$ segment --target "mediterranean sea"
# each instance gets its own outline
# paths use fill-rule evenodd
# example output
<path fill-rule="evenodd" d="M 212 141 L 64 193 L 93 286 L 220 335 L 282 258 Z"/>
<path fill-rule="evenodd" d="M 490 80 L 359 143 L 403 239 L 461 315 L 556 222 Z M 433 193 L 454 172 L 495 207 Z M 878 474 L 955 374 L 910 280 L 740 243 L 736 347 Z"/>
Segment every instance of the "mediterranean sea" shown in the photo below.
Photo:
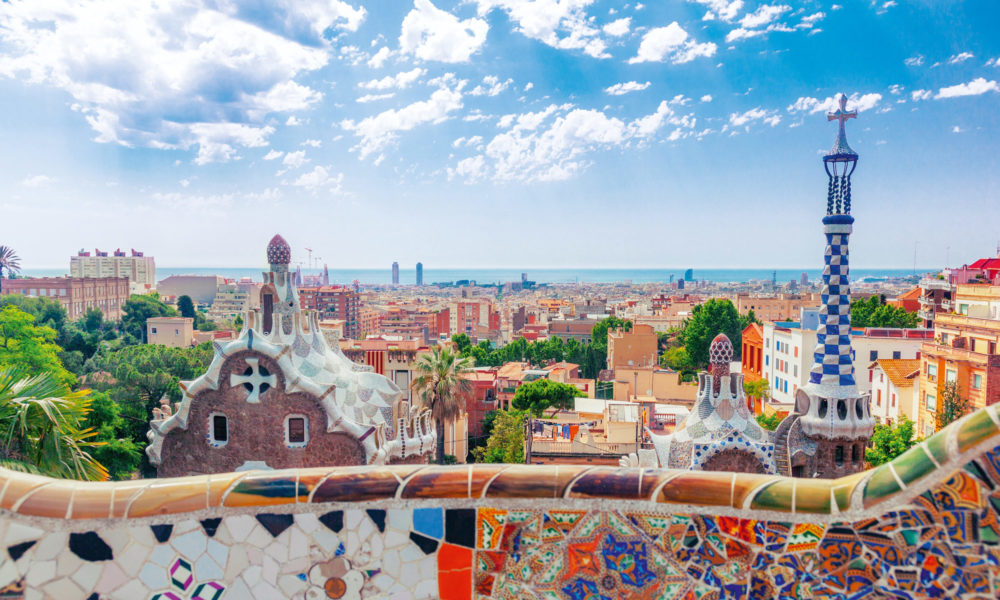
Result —
<path fill-rule="evenodd" d="M 597 269 L 553 268 L 520 270 L 516 269 L 465 268 L 434 269 L 424 267 L 424 284 L 448 283 L 465 280 L 483 284 L 491 284 L 520 281 L 522 272 L 526 272 L 528 281 L 549 284 L 586 283 L 665 283 L 683 278 L 686 269 L 637 269 L 617 268 Z M 794 280 L 799 283 L 802 272 L 806 273 L 810 281 L 817 281 L 821 275 L 820 269 L 696 269 L 691 273 L 694 281 L 743 283 L 755 280 L 770 281 L 773 274 L 779 284 Z M 261 280 L 262 267 L 257 269 L 247 268 L 185 268 L 157 267 L 157 281 L 172 275 L 217 275 L 230 279 L 249 277 L 257 281 Z M 361 284 L 376 285 L 391 285 L 391 269 L 329 269 L 330 284 L 349 284 L 356 280 Z M 865 279 L 914 279 L 932 269 L 857 268 L 851 270 L 850 279 L 854 281 Z M 64 269 L 25 269 L 21 276 L 62 276 L 69 273 Z M 415 269 L 400 268 L 400 285 L 415 284 Z M 302 271 L 304 275 L 321 273 L 314 269 Z"/>

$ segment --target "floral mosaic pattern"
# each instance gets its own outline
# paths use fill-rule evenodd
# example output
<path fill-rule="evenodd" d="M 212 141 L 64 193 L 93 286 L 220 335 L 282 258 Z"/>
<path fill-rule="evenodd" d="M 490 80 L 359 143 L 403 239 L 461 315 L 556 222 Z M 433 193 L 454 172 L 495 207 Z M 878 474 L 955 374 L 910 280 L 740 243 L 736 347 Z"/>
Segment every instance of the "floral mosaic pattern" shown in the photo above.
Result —
<path fill-rule="evenodd" d="M 835 480 L 792 479 L 769 475 L 584 467 L 477 466 L 358 469 L 279 471 L 168 481 L 88 484 L 59 481 L 0 471 L 0 598 L 54 598 L 190 600 L 367 598 L 471 600 L 529 598 L 569 599 L 810 598 L 1000 598 L 1000 428 L 994 406 L 967 417 L 878 469 Z M 201 492 L 197 503 L 184 494 L 191 486 Z M 219 515 L 212 506 L 232 509 Z M 57 519 L 37 513 L 55 511 Z"/>

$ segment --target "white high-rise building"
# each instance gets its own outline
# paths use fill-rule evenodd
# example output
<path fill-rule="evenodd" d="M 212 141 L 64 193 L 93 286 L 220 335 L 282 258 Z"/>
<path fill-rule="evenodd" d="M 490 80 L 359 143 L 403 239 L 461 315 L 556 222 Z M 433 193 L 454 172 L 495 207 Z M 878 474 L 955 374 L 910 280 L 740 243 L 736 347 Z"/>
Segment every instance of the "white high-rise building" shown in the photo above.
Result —
<path fill-rule="evenodd" d="M 125 277 L 129 279 L 130 293 L 144 293 L 155 289 L 156 277 L 155 263 L 154 259 L 132 249 L 129 255 L 119 249 L 109 253 L 95 249 L 93 253 L 82 250 L 70 259 L 70 276 L 84 278 Z"/>

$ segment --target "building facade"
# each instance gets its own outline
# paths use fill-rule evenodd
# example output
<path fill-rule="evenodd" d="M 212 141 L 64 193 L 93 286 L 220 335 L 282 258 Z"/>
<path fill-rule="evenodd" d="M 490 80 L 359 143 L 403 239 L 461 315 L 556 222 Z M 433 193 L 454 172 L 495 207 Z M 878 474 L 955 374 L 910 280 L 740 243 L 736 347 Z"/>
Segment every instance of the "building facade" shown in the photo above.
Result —
<path fill-rule="evenodd" d="M 121 307 L 130 297 L 130 286 L 129 279 L 125 277 L 47 277 L 43 278 L 0 279 L 0 294 L 19 294 L 31 297 L 45 297 L 59 302 L 66 309 L 68 320 L 76 320 L 82 318 L 88 310 L 94 308 L 101 310 L 106 320 L 115 321 L 120 320 L 122 316 Z"/>
<path fill-rule="evenodd" d="M 322 287 L 305 287 L 298 291 L 301 304 L 301 308 L 316 311 L 322 319 L 339 319 L 344 321 L 344 332 L 347 337 L 353 339 L 362 339 L 361 306 L 360 294 L 353 288 L 345 286 L 326 286 Z"/>
<path fill-rule="evenodd" d="M 820 297 L 815 294 L 798 295 L 790 294 L 782 294 L 767 296 L 762 296 L 746 294 L 738 294 L 735 302 L 737 310 L 741 315 L 746 315 L 752 310 L 757 318 L 762 321 L 773 321 L 778 322 L 796 320 L 799 316 L 801 309 L 815 307 L 820 304 Z"/>
<path fill-rule="evenodd" d="M 629 330 L 619 329 L 607 331 L 607 369 L 614 370 L 619 367 L 653 367 L 658 366 L 658 336 L 651 325 L 636 324 Z"/>
<path fill-rule="evenodd" d="M 87 278 L 93 278 L 124 277 L 129 279 L 132 293 L 144 293 L 156 288 L 156 278 L 155 259 L 133 249 L 127 254 L 119 248 L 110 254 L 96 249 L 93 254 L 82 250 L 77 255 L 70 258 L 70 277 Z"/>
<path fill-rule="evenodd" d="M 148 344 L 159 344 L 171 347 L 184 348 L 192 347 L 194 340 L 194 319 L 189 317 L 151 317 L 146 320 L 147 335 L 146 339 Z"/>

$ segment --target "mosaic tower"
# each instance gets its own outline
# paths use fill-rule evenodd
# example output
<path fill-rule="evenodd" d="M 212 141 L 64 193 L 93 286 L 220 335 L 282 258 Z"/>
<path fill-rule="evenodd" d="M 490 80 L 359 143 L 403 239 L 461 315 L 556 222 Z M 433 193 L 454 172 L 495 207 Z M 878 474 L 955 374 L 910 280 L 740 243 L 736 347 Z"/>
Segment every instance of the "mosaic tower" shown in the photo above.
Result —
<path fill-rule="evenodd" d="M 857 112 L 846 110 L 846 96 L 840 95 L 838 110 L 828 114 L 828 121 L 839 120 L 839 131 L 834 146 L 823 158 L 828 178 L 827 210 L 823 222 L 826 241 L 819 325 L 813 363 L 808 383 L 797 392 L 794 411 L 776 431 L 779 470 L 794 476 L 832 478 L 860 471 L 864 463 L 864 449 L 873 431 L 873 421 L 869 411 L 869 397 L 859 394 L 855 380 L 850 332 L 849 240 L 854 220 L 851 214 L 851 178 L 859 156 L 848 145 L 845 130 L 846 121 L 857 117 Z"/>

